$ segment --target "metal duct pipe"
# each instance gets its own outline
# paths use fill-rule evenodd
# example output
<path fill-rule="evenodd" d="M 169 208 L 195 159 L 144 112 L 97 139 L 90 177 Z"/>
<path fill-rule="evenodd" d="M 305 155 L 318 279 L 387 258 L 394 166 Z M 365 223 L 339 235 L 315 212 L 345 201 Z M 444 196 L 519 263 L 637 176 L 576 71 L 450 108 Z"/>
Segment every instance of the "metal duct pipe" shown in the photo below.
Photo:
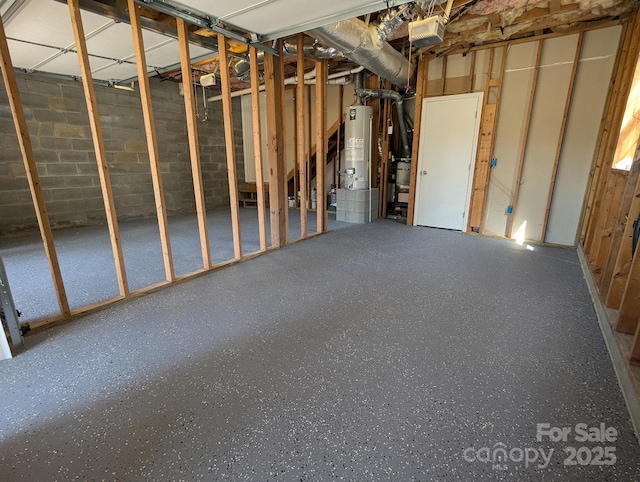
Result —
<path fill-rule="evenodd" d="M 408 140 L 408 135 L 404 113 L 403 100 L 401 94 L 392 90 L 374 89 L 365 89 L 361 88 L 355 90 L 358 97 L 366 97 L 388 99 L 395 101 L 398 115 L 398 121 L 401 140 L 401 153 L 400 157 L 405 158 L 409 158 L 411 155 L 411 147 Z"/>
<path fill-rule="evenodd" d="M 328 75 L 327 80 L 327 84 L 345 84 L 349 83 L 349 79 L 352 74 L 357 74 L 363 71 L 364 67 L 360 66 L 349 70 L 341 71 Z M 306 85 L 316 83 L 316 71 L 314 68 L 313 70 L 304 74 L 303 81 Z M 251 88 L 235 91 L 231 93 L 231 97 L 235 97 L 245 95 L 251 93 Z M 284 85 L 290 85 L 299 83 L 297 75 L 284 79 Z M 222 99 L 222 95 L 216 95 L 206 99 L 210 102 L 218 101 Z M 259 91 L 265 91 L 265 86 L 260 84 Z"/>
<path fill-rule="evenodd" d="M 320 59 L 325 58 L 334 58 L 343 56 L 340 52 L 333 48 L 315 42 L 314 44 L 304 46 L 304 54 L 313 57 Z M 250 63 L 248 59 L 240 57 L 234 57 L 230 63 L 230 68 L 235 76 L 244 82 L 250 82 Z M 291 42 L 285 41 L 283 45 L 284 53 L 288 55 L 297 55 L 297 45 Z M 264 51 L 258 51 L 258 64 L 264 63 Z"/>
<path fill-rule="evenodd" d="M 248 59 L 238 58 L 233 58 L 231 61 L 229 66 L 234 75 L 240 80 L 247 83 L 250 79 L 250 63 Z M 264 55 L 261 56 L 264 57 Z"/>
<path fill-rule="evenodd" d="M 248 58 L 240 57 L 233 57 L 229 63 L 229 67 L 235 76 L 239 78 L 242 82 L 250 82 L 250 62 Z M 258 63 L 260 64 L 264 62 L 264 51 L 258 51 L 257 54 Z"/>
<path fill-rule="evenodd" d="M 414 5 L 409 3 L 397 8 L 389 10 L 382 17 L 379 22 L 375 27 L 380 41 L 386 41 L 405 21 L 410 20 Z"/>
<path fill-rule="evenodd" d="M 321 59 L 343 57 L 342 53 L 334 48 L 321 44 L 316 41 L 312 44 L 304 45 L 303 51 L 305 55 Z M 298 51 L 297 46 L 295 43 L 288 41 L 283 41 L 283 47 L 284 53 L 288 55 L 296 55 Z"/>
<path fill-rule="evenodd" d="M 404 56 L 385 41 L 381 40 L 380 30 L 375 25 L 367 25 L 362 21 L 356 18 L 346 20 L 310 30 L 308 34 L 320 41 L 342 52 L 344 56 L 368 69 L 372 72 L 390 81 L 395 85 L 402 87 L 408 85 L 414 74 L 414 67 Z M 391 34 L 390 28 L 385 28 L 383 37 Z"/>

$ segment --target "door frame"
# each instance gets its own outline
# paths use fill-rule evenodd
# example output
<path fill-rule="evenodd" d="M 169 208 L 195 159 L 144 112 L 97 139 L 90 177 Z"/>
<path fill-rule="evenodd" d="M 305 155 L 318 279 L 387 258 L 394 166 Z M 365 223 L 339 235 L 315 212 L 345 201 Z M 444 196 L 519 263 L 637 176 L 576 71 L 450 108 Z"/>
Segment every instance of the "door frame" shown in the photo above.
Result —
<path fill-rule="evenodd" d="M 421 168 L 420 164 L 421 154 L 426 147 L 425 143 L 426 131 L 426 115 L 428 103 L 452 101 L 456 99 L 473 98 L 477 99 L 477 109 L 475 119 L 475 125 L 470 164 L 467 191 L 465 201 L 465 207 L 462 233 L 468 232 L 468 220 L 470 208 L 470 201 L 476 164 L 477 152 L 483 103 L 484 92 L 474 92 L 470 93 L 441 96 L 424 98 L 422 102 L 422 116 L 424 120 L 421 123 L 418 154 L 416 174 L 416 194 L 414 202 L 414 217 L 412 221 L 413 225 L 417 226 L 422 178 L 420 174 Z"/>

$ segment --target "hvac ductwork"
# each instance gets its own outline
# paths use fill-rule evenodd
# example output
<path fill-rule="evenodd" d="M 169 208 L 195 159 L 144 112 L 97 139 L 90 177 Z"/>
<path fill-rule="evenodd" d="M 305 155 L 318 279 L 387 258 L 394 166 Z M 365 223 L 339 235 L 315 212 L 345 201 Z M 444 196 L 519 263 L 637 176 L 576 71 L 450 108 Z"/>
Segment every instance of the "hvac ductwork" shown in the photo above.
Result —
<path fill-rule="evenodd" d="M 394 15 L 390 15 L 378 25 L 368 25 L 356 18 L 335 23 L 308 31 L 307 33 L 321 42 L 340 51 L 344 56 L 368 69 L 379 76 L 388 80 L 397 86 L 404 87 L 409 84 L 414 74 L 414 67 L 401 53 L 393 48 L 386 40 L 401 23 L 407 14 L 409 9 L 394 10 Z"/>
<path fill-rule="evenodd" d="M 356 94 L 360 97 L 365 97 L 386 99 L 390 99 L 394 101 L 397 109 L 399 128 L 401 140 L 401 150 L 400 157 L 407 158 L 411 156 L 411 148 L 408 139 L 407 129 L 404 114 L 403 100 L 401 95 L 397 92 L 389 90 L 373 89 L 356 89 Z"/>
<path fill-rule="evenodd" d="M 304 55 L 320 59 L 342 57 L 342 53 L 334 48 L 323 45 L 315 41 L 313 44 L 307 44 L 303 46 Z M 297 45 L 293 42 L 285 41 L 283 44 L 284 53 L 288 55 L 296 55 L 298 51 Z"/>
<path fill-rule="evenodd" d="M 244 82 L 249 82 L 251 75 L 250 67 L 250 63 L 249 59 L 237 57 L 234 57 L 230 62 L 229 66 L 234 75 L 240 80 Z M 258 59 L 258 63 L 264 63 L 264 51 L 257 51 Z"/>
<path fill-rule="evenodd" d="M 335 49 L 315 42 L 316 43 L 304 45 L 304 55 L 320 59 L 342 57 L 341 53 Z M 230 68 L 235 76 L 242 81 L 246 82 L 250 82 L 250 63 L 248 59 L 237 57 L 230 62 Z M 285 55 L 297 55 L 297 45 L 292 42 L 284 42 L 283 47 Z M 264 51 L 258 51 L 258 63 L 264 63 Z"/>

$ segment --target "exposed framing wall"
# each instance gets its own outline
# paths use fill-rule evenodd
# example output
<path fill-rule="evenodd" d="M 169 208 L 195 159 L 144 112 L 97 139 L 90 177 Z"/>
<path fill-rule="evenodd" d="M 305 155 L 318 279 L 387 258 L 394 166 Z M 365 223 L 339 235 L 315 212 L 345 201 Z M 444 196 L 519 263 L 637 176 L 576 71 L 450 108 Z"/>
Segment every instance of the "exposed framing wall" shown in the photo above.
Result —
<path fill-rule="evenodd" d="M 423 97 L 485 91 L 485 100 L 468 229 L 490 235 L 566 245 L 576 245 L 582 210 L 592 162 L 597 145 L 597 135 L 614 64 L 621 30 L 622 19 L 590 30 L 567 35 L 551 34 L 530 39 L 474 48 L 465 53 L 429 59 L 425 69 L 428 73 Z M 489 167 L 495 157 L 497 165 Z"/>
<path fill-rule="evenodd" d="M 17 79 L 12 66 L 6 37 L 0 19 L 0 58 L 7 100 L 12 100 L 1 109 L 12 117 L 17 135 L 11 134 L 10 121 L 1 139 L 3 152 L 0 175 L 13 179 L 22 168 L 27 180 L 13 199 L 16 206 L 22 203 L 27 207 L 13 210 L 28 215 L 35 211 L 49 264 L 59 305 L 60 314 L 30 323 L 33 330 L 64 321 L 122 300 L 140 295 L 252 257 L 289 243 L 286 202 L 285 137 L 294 134 L 284 129 L 284 82 L 282 56 L 265 55 L 266 101 L 266 125 L 256 127 L 258 139 L 263 128 L 270 139 L 266 161 L 260 164 L 270 173 L 271 248 L 267 247 L 265 206 L 259 204 L 260 251 L 243 254 L 237 195 L 239 178 L 244 179 L 242 151 L 240 99 L 232 100 L 228 75 L 222 75 L 222 111 L 211 109 L 209 123 L 202 123 L 196 114 L 197 102 L 190 88 L 180 97 L 176 83 L 161 84 L 156 80 L 141 83 L 140 93 L 125 93 L 93 85 L 87 57 L 78 0 L 68 0 L 83 77 L 82 89 L 77 83 L 29 77 Z M 45 193 L 56 186 L 43 188 L 38 170 L 49 174 L 48 165 L 59 165 L 63 157 L 69 172 L 52 167 L 51 174 L 62 175 L 60 189 L 82 188 L 100 186 L 102 195 L 95 194 L 97 215 L 67 219 L 63 209 L 55 225 L 80 224 L 104 220 L 106 215 L 120 291 L 119 296 L 93 305 L 70 310 L 51 232 L 50 219 Z M 158 216 L 166 281 L 134 291 L 129 290 L 120 241 L 118 218 L 154 215 Z M 198 219 L 203 268 L 183 275 L 175 276 L 166 215 L 195 209 Z M 206 208 L 219 205 L 230 205 L 234 259 L 212 265 L 206 222 Z M 144 48 L 134 1 L 128 0 L 136 57 L 140 64 L 144 64 Z M 183 77 L 190 77 L 191 71 L 185 23 L 177 18 Z M 135 199 L 145 204 L 145 209 L 126 211 L 135 202 L 124 202 L 131 193 L 117 191 L 133 187 L 147 190 Z M 326 94 L 321 89 L 315 100 L 316 124 L 324 124 L 321 114 L 327 110 Z M 258 77 L 255 50 L 251 46 L 252 86 L 257 91 Z M 324 203 L 318 203 L 319 234 L 327 230 Z M 36 144 L 36 152 L 50 151 L 56 154 L 40 164 L 32 146 L 32 138 Z M 225 62 L 227 42 L 221 34 L 218 38 L 221 60 Z M 316 64 L 321 80 L 326 74 L 326 60 Z M 70 212 L 86 211 L 87 200 L 81 200 Z M 260 119 L 260 104 L 253 105 L 253 119 Z M 119 161 L 129 166 L 118 180 Z M 174 207 L 169 200 L 174 194 L 184 206 Z M 89 186 L 74 185 L 73 178 L 82 178 Z M 33 103 L 23 110 L 21 98 Z M 57 193 L 65 200 L 70 190 Z M 317 138 L 322 143 L 323 131 L 318 130 Z M 307 109 L 310 115 L 312 103 L 309 97 Z M 99 182 L 90 177 L 99 172 Z M 106 207 L 100 216 L 100 203 Z M 31 226 L 25 221 L 20 227 Z"/>
<path fill-rule="evenodd" d="M 591 174 L 593 181 L 587 197 L 581 240 L 581 247 L 590 272 L 585 273 L 593 282 L 602 303 L 608 308 L 606 312 L 609 323 L 615 328 L 614 339 L 626 362 L 636 365 L 640 363 L 640 250 L 632 251 L 632 239 L 633 223 L 640 213 L 640 141 L 636 145 L 631 171 L 622 171 L 611 167 L 621 138 L 627 134 L 621 130 L 625 109 L 640 56 L 640 10 L 625 27 L 614 78 L 611 83 L 606 109 L 603 115 L 599 148 L 594 159 L 594 166 Z"/>

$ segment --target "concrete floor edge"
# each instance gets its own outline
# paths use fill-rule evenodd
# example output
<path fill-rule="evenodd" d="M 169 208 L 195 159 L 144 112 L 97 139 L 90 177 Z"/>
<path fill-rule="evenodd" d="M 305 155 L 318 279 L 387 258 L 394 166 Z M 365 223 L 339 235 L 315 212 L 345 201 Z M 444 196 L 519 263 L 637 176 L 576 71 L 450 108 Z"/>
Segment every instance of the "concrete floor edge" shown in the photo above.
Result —
<path fill-rule="evenodd" d="M 617 344 L 604 307 L 600 299 L 585 255 L 582 246 L 578 245 L 577 252 L 583 273 L 594 307 L 600 328 L 612 362 L 615 373 L 627 407 L 638 443 L 640 444 L 640 401 L 637 395 L 626 363 L 623 359 Z"/>

